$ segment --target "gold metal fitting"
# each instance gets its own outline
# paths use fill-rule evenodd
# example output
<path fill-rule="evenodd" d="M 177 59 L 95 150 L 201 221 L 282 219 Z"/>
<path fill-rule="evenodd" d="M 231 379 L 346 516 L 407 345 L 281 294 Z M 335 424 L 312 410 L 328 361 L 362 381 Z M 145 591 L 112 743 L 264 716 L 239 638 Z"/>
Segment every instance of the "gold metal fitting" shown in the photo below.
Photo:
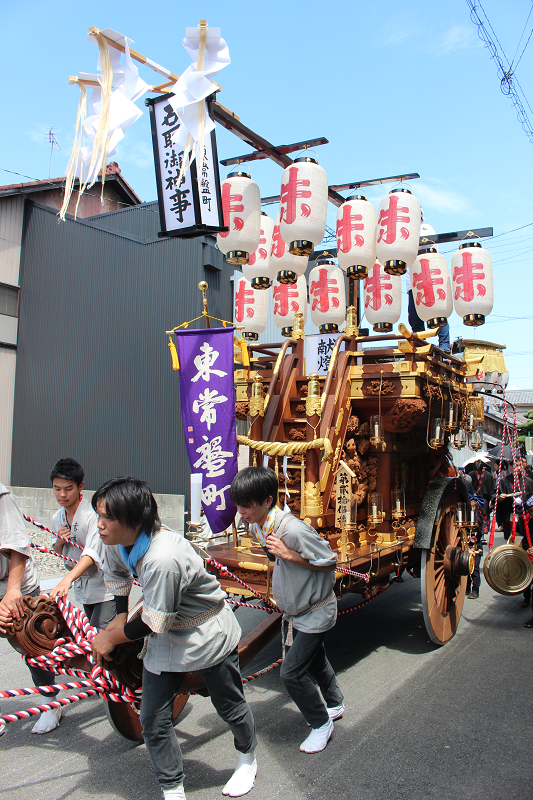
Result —
<path fill-rule="evenodd" d="M 292 331 L 292 339 L 294 340 L 305 339 L 303 317 L 303 312 L 296 312 L 293 326 Z"/>
<path fill-rule="evenodd" d="M 356 310 L 355 306 L 349 306 L 347 310 L 346 324 L 345 329 L 345 334 L 350 336 L 353 335 L 358 336 L 359 331 L 357 324 L 357 317 Z"/>

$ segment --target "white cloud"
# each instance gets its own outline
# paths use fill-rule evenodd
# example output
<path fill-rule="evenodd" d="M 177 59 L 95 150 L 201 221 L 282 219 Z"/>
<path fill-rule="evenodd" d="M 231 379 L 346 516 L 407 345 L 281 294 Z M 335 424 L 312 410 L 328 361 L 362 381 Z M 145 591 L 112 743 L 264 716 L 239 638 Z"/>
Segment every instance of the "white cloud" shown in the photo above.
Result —
<path fill-rule="evenodd" d="M 422 27 L 419 23 L 396 25 L 391 22 L 380 31 L 379 37 L 375 41 L 376 46 L 383 47 L 390 47 L 402 44 L 409 40 L 422 35 L 423 31 Z"/>
<path fill-rule="evenodd" d="M 442 34 L 438 46 L 442 54 L 447 55 L 479 46 L 481 43 L 473 26 L 469 27 L 464 25 L 454 25 Z"/>
<path fill-rule="evenodd" d="M 457 193 L 447 188 L 443 182 L 438 181 L 434 181 L 435 185 L 430 185 L 426 182 L 417 181 L 413 188 L 414 193 L 420 201 L 421 205 L 427 218 L 427 210 L 431 209 L 443 214 L 449 213 L 464 212 L 470 209 L 470 206 L 466 199 Z"/>

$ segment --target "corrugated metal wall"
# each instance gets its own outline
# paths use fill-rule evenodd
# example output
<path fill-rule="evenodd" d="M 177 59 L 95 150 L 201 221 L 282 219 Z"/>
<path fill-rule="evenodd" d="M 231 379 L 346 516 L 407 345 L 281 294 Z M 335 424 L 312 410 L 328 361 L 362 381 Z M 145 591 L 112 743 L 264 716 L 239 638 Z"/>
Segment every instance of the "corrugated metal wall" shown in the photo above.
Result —
<path fill-rule="evenodd" d="M 157 201 L 130 208 L 126 208 L 113 212 L 92 217 L 91 221 L 95 222 L 101 227 L 117 229 L 145 239 L 156 239 L 160 228 L 159 207 Z"/>
<path fill-rule="evenodd" d="M 85 468 L 87 485 L 96 487 L 110 477 L 127 473 L 146 479 L 155 492 L 186 494 L 189 472 L 182 431 L 177 373 L 172 371 L 165 330 L 201 313 L 201 295 L 196 284 L 207 279 L 209 310 L 215 316 L 231 320 L 232 306 L 231 271 L 218 251 L 214 254 L 221 271 L 202 268 L 202 239 L 165 239 L 144 245 L 73 219 L 59 225 L 54 212 L 29 202 L 26 207 L 21 270 L 21 299 L 11 481 L 14 486 L 47 486 L 50 468 L 57 458 L 69 455 L 79 460 Z M 146 214 L 142 207 L 127 212 Z"/>

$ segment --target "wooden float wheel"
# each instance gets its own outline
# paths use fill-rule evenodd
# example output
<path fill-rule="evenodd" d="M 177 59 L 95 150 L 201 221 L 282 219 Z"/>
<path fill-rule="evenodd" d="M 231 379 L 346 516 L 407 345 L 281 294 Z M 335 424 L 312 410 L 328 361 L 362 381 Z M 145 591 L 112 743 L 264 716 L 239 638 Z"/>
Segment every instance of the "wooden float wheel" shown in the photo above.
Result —
<path fill-rule="evenodd" d="M 120 735 L 129 740 L 140 744 L 144 742 L 143 733 L 139 714 L 129 703 L 108 701 L 103 699 L 106 716 L 111 726 Z M 189 694 L 176 695 L 173 706 L 172 719 L 173 725 L 176 725 L 179 717 L 189 698 Z"/>
<path fill-rule="evenodd" d="M 454 489 L 450 492 L 443 493 L 442 500 L 438 505 L 435 515 L 430 548 L 421 552 L 421 595 L 423 615 L 429 637 L 436 644 L 443 645 L 454 636 L 460 619 L 466 593 L 467 575 L 456 576 L 450 575 L 449 564 L 450 548 L 461 548 L 461 534 L 456 524 L 455 510 L 459 502 L 464 501 L 461 493 Z"/>

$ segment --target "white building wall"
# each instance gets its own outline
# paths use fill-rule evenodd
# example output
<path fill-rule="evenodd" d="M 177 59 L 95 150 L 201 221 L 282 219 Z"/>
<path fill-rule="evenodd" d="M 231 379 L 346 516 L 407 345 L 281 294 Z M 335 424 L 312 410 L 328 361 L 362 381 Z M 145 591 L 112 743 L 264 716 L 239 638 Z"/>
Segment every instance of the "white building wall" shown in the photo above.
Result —
<path fill-rule="evenodd" d="M 0 199 L 0 283 L 18 287 L 19 283 L 22 230 L 23 220 L 24 198 L 20 195 Z M 0 481 L 6 484 L 10 484 L 14 392 L 16 359 L 16 350 L 0 346 Z M 10 336 L 4 336 L 4 341 L 15 342 L 17 321 L 11 318 L 4 317 L 2 323 L 10 329 L 6 332 Z"/>
<path fill-rule="evenodd" d="M 20 195 L 0 199 L 0 282 L 14 286 L 19 286 L 19 277 L 24 198 Z"/>
<path fill-rule="evenodd" d="M 10 348 L 0 347 L 0 482 L 8 485 L 10 481 L 13 415 L 16 357 L 16 350 Z"/>

